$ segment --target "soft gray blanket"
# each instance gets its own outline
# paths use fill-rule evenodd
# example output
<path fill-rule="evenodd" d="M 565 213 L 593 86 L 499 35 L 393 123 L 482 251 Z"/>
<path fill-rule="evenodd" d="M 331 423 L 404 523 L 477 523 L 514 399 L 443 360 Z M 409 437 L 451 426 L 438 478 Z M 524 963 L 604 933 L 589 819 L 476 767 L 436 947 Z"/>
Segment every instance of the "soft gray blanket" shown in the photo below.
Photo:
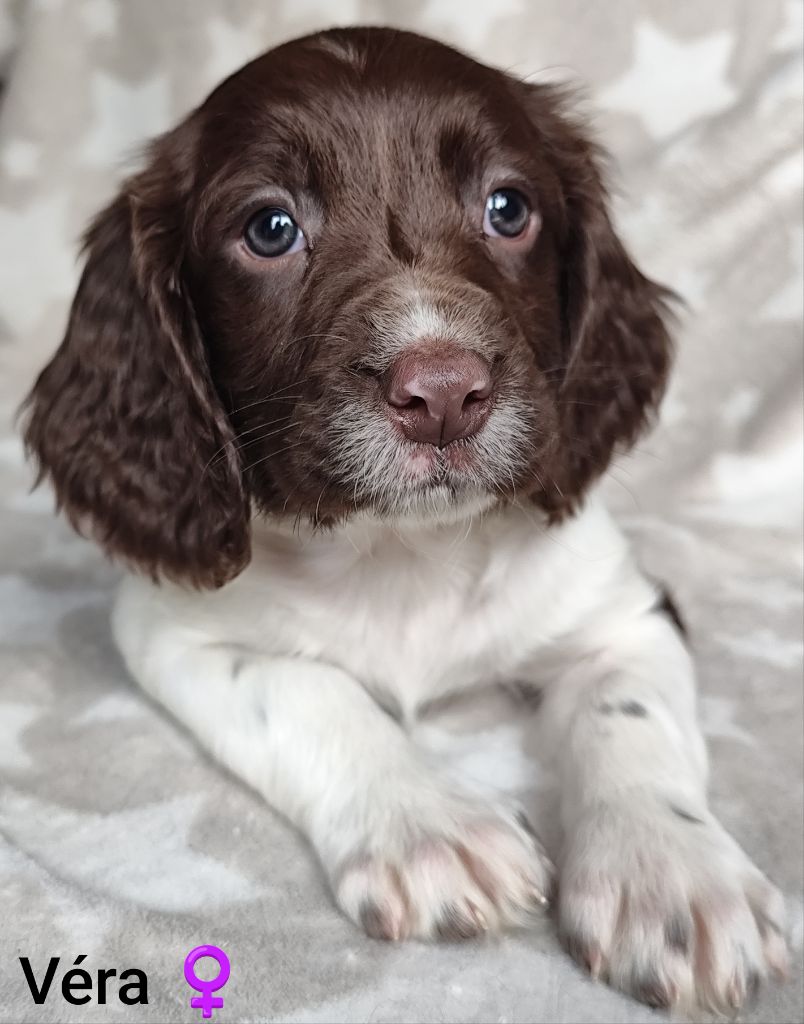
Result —
<path fill-rule="evenodd" d="M 88 216 L 111 195 L 123 166 L 142 139 L 167 127 L 243 60 L 287 37 L 336 23 L 386 22 L 439 36 L 518 73 L 587 82 L 601 134 L 618 159 L 618 221 L 643 267 L 684 294 L 690 306 L 680 328 L 678 368 L 659 428 L 613 471 L 608 495 L 650 572 L 669 581 L 689 622 L 700 668 L 701 712 L 712 755 L 712 800 L 717 814 L 787 895 L 796 961 L 802 945 L 802 210 L 802 3 L 798 0 L 655 0 L 585 3 L 574 0 L 387 0 L 33 0 L 0 4 L 0 338 L 0 1021 L 198 1020 L 181 970 L 185 953 L 202 942 L 225 948 L 233 963 L 221 1021 L 649 1021 L 661 1016 L 585 979 L 557 946 L 551 922 L 530 933 L 461 946 L 381 945 L 364 938 L 334 910 L 317 866 L 303 841 L 247 790 L 217 768 L 131 685 L 110 642 L 107 614 L 118 571 L 53 516 L 51 494 L 35 491 L 10 419 L 21 395 L 59 340 L 77 274 L 76 239 Z M 549 780 L 537 775 L 521 712 L 481 702 L 421 727 L 429 742 L 463 767 L 523 793 L 550 846 L 557 838 Z M 107 1005 L 72 1006 L 61 997 L 61 978 L 81 953 L 88 969 L 140 967 L 149 977 L 148 1006 L 125 1007 L 110 981 Z M 802 976 L 797 966 L 787 986 L 767 988 L 746 1020 L 802 1021 Z M 32 1002 L 17 957 L 28 956 L 39 981 L 51 956 L 62 957 L 46 1003 Z"/>

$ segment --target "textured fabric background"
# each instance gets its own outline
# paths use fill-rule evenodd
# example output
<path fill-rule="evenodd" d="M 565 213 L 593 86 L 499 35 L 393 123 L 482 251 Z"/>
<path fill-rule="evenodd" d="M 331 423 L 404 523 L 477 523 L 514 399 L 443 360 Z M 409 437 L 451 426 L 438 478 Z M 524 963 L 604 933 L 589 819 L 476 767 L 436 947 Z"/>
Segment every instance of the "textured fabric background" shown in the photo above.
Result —
<path fill-rule="evenodd" d="M 386 23 L 434 34 L 515 72 L 586 83 L 600 133 L 617 157 L 618 223 L 645 269 L 683 293 L 690 305 L 679 332 L 679 360 L 660 427 L 614 470 L 607 492 L 649 570 L 669 581 L 690 624 L 700 668 L 701 712 L 712 754 L 714 810 L 788 896 L 792 941 L 799 960 L 802 941 L 802 3 L 798 0 L 617 0 L 495 0 L 365 0 L 5 0 L 0 7 L 0 323 L 0 1021 L 194 1020 L 181 968 L 184 954 L 201 941 L 223 945 L 234 964 L 221 1021 L 650 1021 L 658 1015 L 585 979 L 559 950 L 550 921 L 531 933 L 461 947 L 387 946 L 367 941 L 336 913 L 306 845 L 250 793 L 215 767 L 131 685 L 111 644 L 107 615 L 117 571 L 53 517 L 48 491 L 33 492 L 10 418 L 34 373 L 58 343 L 77 276 L 76 240 L 89 215 L 108 198 L 142 140 L 171 124 L 241 62 L 283 39 L 337 23 Z M 479 704 L 422 729 L 446 756 L 522 792 L 550 845 L 557 836 L 549 781 L 537 775 L 526 722 L 502 705 Z M 70 1007 L 58 991 L 61 974 L 82 952 L 90 969 L 143 967 L 151 979 L 148 1007 Z M 766 990 L 746 1020 L 802 1021 L 801 973 L 789 985 Z M 29 955 L 39 976 L 51 954 L 65 960 L 45 1006 L 32 1004 L 16 956 Z"/>

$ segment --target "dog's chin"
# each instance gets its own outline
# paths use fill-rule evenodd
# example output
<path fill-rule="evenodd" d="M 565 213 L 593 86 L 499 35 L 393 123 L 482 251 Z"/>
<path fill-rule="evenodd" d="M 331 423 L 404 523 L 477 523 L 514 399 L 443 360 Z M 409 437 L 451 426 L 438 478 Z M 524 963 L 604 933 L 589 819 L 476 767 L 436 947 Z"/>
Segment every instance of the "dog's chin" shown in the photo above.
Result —
<path fill-rule="evenodd" d="M 489 510 L 501 502 L 500 496 L 476 485 L 459 487 L 445 483 L 412 489 L 407 493 L 401 493 L 397 490 L 383 501 L 361 510 L 362 514 L 378 520 L 408 525 L 446 525 L 466 520 Z"/>
<path fill-rule="evenodd" d="M 368 502 L 358 504 L 360 513 L 381 520 L 411 524 L 450 524 L 480 514 L 500 503 L 503 486 L 492 483 L 482 468 L 470 444 L 458 442 L 441 449 L 425 444 L 409 444 L 394 473 L 388 475 L 383 485 L 374 490 Z"/>

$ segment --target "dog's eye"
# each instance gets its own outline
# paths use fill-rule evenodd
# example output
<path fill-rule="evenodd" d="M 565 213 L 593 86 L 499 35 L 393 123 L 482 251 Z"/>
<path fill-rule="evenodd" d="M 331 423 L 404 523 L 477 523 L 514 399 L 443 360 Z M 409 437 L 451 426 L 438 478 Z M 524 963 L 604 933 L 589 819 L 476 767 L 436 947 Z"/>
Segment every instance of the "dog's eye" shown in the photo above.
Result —
<path fill-rule="evenodd" d="M 301 250 L 306 245 L 303 233 L 288 212 L 280 208 L 266 208 L 260 210 L 249 219 L 244 231 L 244 239 L 247 246 L 255 255 L 266 258 L 273 258 Z"/>
<path fill-rule="evenodd" d="M 516 238 L 524 232 L 529 224 L 531 212 L 528 202 L 522 194 L 516 189 L 496 189 L 487 199 L 484 217 L 483 228 L 485 234 L 493 237 Z"/>

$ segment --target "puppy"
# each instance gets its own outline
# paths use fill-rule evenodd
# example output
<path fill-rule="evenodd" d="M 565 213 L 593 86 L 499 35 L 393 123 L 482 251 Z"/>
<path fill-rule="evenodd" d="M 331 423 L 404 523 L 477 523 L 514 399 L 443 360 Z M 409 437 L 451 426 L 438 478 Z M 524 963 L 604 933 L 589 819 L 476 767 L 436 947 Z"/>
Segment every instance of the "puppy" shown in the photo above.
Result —
<path fill-rule="evenodd" d="M 114 635 L 132 675 L 218 758 L 309 837 L 344 913 L 377 939 L 452 939 L 523 924 L 551 898 L 553 870 L 526 819 L 502 803 L 456 785 L 414 745 L 404 729 L 424 702 L 462 690 L 518 680 L 540 691 L 540 748 L 560 779 L 563 834 L 556 913 L 568 951 L 593 974 L 653 1005 L 699 1002 L 723 1011 L 739 1007 L 760 978 L 785 966 L 781 897 L 706 808 L 706 752 L 696 720 L 693 665 L 671 603 L 636 569 L 624 540 L 591 492 L 615 451 L 633 443 L 662 394 L 671 357 L 666 291 L 641 274 L 612 228 L 597 152 L 554 88 L 524 84 L 433 41 L 408 33 L 373 28 L 329 31 L 280 46 L 231 76 L 175 129 L 152 144 L 147 163 L 89 228 L 86 265 L 62 345 L 28 396 L 26 441 L 71 521 L 131 567 L 113 611 Z"/>

